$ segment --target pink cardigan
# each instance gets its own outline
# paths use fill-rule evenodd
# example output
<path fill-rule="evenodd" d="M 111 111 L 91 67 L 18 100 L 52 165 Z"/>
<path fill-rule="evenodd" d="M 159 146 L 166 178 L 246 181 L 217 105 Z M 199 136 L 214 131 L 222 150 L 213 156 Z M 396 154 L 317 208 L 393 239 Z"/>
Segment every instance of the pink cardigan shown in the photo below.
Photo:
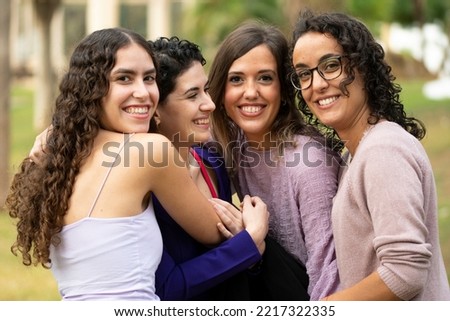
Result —
<path fill-rule="evenodd" d="M 342 173 L 337 194 L 334 200 L 332 215 L 333 231 L 335 239 L 337 260 L 342 289 L 350 287 L 376 270 L 384 282 L 397 296 L 404 300 L 450 300 L 449 286 L 439 242 L 438 227 L 437 195 L 432 169 L 426 153 L 419 141 L 394 122 L 382 121 L 371 128 L 362 139 L 356 153 Z"/>

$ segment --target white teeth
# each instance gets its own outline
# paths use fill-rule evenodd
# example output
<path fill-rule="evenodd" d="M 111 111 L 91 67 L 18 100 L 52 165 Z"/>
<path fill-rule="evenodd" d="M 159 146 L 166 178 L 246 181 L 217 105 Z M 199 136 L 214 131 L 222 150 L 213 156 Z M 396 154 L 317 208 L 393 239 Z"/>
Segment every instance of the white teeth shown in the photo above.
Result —
<path fill-rule="evenodd" d="M 129 107 L 125 109 L 126 112 L 132 114 L 147 114 L 149 109 L 148 107 Z"/>
<path fill-rule="evenodd" d="M 207 119 L 200 119 L 194 120 L 194 123 L 200 125 L 205 125 L 209 124 L 209 119 L 205 118 Z"/>
<path fill-rule="evenodd" d="M 250 113 L 255 113 L 259 112 L 262 108 L 263 107 L 255 106 L 245 106 L 241 107 L 241 109 L 243 112 Z"/>
<path fill-rule="evenodd" d="M 336 96 L 334 97 L 332 97 L 324 99 L 318 101 L 319 105 L 324 106 L 322 105 L 326 105 L 331 103 L 338 99 L 338 97 Z"/>

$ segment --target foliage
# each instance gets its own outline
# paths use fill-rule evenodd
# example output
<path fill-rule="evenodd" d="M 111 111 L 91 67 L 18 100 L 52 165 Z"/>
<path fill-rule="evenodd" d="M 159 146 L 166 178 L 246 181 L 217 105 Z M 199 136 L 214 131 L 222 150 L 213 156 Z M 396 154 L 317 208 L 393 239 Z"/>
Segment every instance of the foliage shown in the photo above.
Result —
<path fill-rule="evenodd" d="M 240 23 L 250 19 L 257 19 L 278 25 L 282 25 L 284 18 L 283 12 L 280 8 L 278 0 L 269 0 L 265 1 L 253 0 L 229 0 L 225 1 L 213 0 L 208 1 L 201 1 L 189 11 L 186 14 L 184 21 L 185 25 L 182 36 L 186 37 L 200 45 L 208 61 L 212 60 L 212 54 L 215 48 L 230 31 Z"/>
<path fill-rule="evenodd" d="M 396 0 L 391 3 L 389 15 L 390 13 L 389 21 L 395 21 L 405 25 L 411 25 L 417 23 L 434 22 L 438 21 L 445 22 L 447 21 L 450 8 L 450 1 L 434 0 L 421 0 L 417 1 L 409 0 Z"/>

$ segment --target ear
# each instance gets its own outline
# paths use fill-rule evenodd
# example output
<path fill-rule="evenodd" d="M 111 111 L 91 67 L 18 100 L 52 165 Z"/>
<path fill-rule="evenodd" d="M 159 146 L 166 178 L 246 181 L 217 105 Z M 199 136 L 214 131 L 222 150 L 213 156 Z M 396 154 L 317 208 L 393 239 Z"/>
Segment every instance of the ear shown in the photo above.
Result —
<path fill-rule="evenodd" d="M 153 116 L 154 121 L 155 119 L 156 126 L 160 126 L 159 125 L 161 121 L 159 113 L 159 111 L 157 108 Z"/>

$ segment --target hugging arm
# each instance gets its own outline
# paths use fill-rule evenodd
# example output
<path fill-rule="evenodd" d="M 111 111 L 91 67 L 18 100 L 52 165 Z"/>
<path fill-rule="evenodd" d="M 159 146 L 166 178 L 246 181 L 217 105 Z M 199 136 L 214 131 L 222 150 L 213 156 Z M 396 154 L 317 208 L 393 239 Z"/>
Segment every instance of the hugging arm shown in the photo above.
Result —
<path fill-rule="evenodd" d="M 242 217 L 245 229 L 238 232 L 224 242 L 215 248 L 197 257 L 179 264 L 174 261 L 167 251 L 164 251 L 161 262 L 156 274 L 156 291 L 162 300 L 180 300 L 192 298 L 208 290 L 235 275 L 245 270 L 261 260 L 265 246 L 264 239 L 267 233 L 268 225 L 268 215 L 265 204 L 258 198 L 251 198 L 247 196 L 244 200 Z M 222 200 L 214 199 L 216 211 L 221 212 L 220 217 L 233 216 L 230 221 L 224 220 L 232 224 L 225 223 L 224 228 L 232 230 L 236 227 L 235 221 L 239 221 L 240 212 L 232 205 Z"/>
<path fill-rule="evenodd" d="M 156 273 L 156 292 L 162 300 L 184 300 L 192 298 L 201 294 L 231 277 L 245 270 L 260 260 L 261 256 L 251 237 L 247 231 L 245 229 L 233 237 L 225 241 L 215 248 L 197 257 L 177 265 L 170 255 L 164 250 L 161 262 Z"/>

